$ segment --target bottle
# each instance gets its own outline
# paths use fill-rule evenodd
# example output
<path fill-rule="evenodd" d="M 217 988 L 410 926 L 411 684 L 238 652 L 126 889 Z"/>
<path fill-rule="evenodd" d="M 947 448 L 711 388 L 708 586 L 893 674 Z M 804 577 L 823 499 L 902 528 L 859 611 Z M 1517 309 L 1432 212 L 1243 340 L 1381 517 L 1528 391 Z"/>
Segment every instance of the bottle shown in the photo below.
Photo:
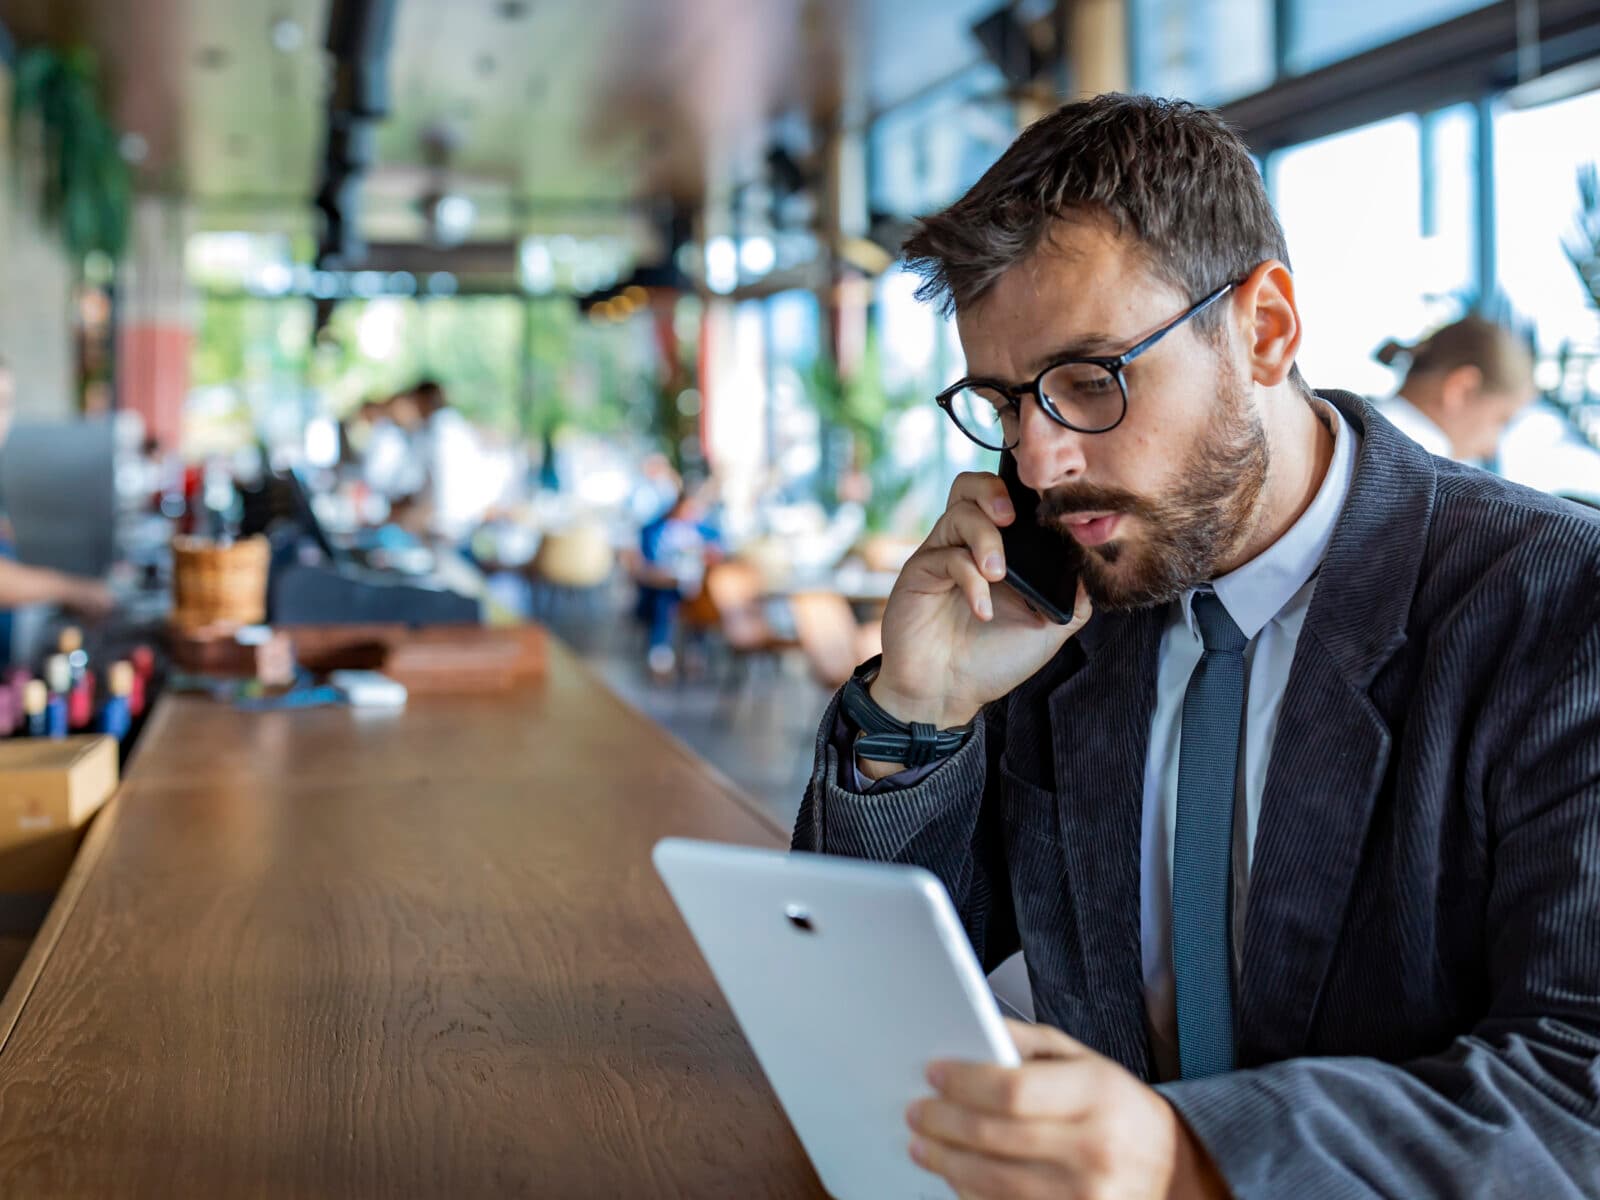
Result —
<path fill-rule="evenodd" d="M 82 633 L 78 628 L 69 626 L 62 630 L 58 643 L 59 653 L 67 657 L 71 672 L 71 684 L 68 694 L 68 718 L 71 729 L 75 731 L 87 729 L 92 723 L 95 704 L 95 680 L 88 668 L 89 660 L 83 645 Z"/>
<path fill-rule="evenodd" d="M 47 686 L 43 680 L 34 679 L 27 682 L 24 692 L 25 733 L 31 737 L 43 737 L 48 735 L 48 709 L 49 695 Z"/>
<path fill-rule="evenodd" d="M 67 736 L 69 729 L 69 699 L 72 689 L 71 664 L 67 656 L 58 654 L 47 659 L 45 666 L 45 678 L 49 691 L 49 699 L 46 707 L 47 721 L 47 737 L 60 738 Z"/>
<path fill-rule="evenodd" d="M 130 697 L 134 686 L 135 675 L 132 665 L 125 661 L 118 661 L 110 667 L 107 678 L 108 695 L 100 716 L 100 730 L 121 740 L 127 738 L 131 725 Z"/>
<path fill-rule="evenodd" d="M 140 645 L 134 649 L 130 657 L 134 675 L 133 686 L 129 699 L 131 716 L 136 720 L 143 715 L 148 703 L 149 687 L 155 668 L 155 657 L 153 649 L 147 645 Z"/>

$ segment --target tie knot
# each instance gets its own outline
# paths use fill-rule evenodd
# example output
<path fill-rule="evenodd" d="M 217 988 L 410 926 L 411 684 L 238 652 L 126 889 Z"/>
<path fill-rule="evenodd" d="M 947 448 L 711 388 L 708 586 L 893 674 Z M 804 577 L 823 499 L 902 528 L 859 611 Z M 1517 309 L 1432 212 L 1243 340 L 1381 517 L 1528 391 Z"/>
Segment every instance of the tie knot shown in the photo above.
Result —
<path fill-rule="evenodd" d="M 1192 602 L 1194 616 L 1205 650 L 1211 652 L 1241 653 L 1248 641 L 1214 592 L 1199 592 L 1194 595 Z"/>

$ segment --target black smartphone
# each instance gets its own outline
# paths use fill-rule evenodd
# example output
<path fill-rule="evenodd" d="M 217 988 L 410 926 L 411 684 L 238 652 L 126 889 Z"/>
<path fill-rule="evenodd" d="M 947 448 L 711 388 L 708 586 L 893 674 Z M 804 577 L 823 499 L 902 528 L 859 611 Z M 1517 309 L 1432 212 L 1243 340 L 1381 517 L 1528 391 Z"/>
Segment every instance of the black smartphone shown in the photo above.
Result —
<path fill-rule="evenodd" d="M 1013 456 L 1008 452 L 1001 452 L 998 476 L 1005 482 L 1017 519 L 1000 530 L 1006 558 L 1005 581 L 1033 610 L 1056 624 L 1069 625 L 1076 602 L 1080 548 L 1066 535 L 1040 525 L 1037 518 L 1038 495 L 1021 483 Z"/>

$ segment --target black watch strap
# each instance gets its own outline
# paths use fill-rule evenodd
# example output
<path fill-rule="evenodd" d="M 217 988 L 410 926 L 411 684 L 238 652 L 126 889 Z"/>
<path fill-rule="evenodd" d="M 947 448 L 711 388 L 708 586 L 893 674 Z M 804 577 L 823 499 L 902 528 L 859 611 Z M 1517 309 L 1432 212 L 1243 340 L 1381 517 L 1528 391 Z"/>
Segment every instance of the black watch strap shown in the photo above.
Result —
<path fill-rule="evenodd" d="M 947 757 L 960 749 L 972 732 L 972 725 L 940 730 L 931 724 L 902 722 L 891 715 L 873 700 L 867 688 L 881 664 L 880 655 L 859 666 L 841 692 L 841 706 L 845 716 L 861 734 L 853 748 L 859 757 L 875 761 L 905 764 L 909 767 L 921 767 Z"/>

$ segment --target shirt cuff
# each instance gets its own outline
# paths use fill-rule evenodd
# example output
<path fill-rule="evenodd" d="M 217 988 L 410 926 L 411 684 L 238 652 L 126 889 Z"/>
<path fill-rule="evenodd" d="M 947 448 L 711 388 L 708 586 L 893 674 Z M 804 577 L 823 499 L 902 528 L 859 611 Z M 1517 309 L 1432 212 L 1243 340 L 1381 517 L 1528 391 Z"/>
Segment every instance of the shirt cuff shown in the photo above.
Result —
<path fill-rule="evenodd" d="M 833 732 L 830 740 L 838 753 L 839 775 L 838 785 L 846 791 L 863 795 L 869 795 L 912 787 L 924 780 L 942 765 L 942 761 L 909 768 L 877 780 L 868 779 L 860 770 L 854 748 L 857 731 L 844 714 L 842 707 L 836 712 Z"/>

